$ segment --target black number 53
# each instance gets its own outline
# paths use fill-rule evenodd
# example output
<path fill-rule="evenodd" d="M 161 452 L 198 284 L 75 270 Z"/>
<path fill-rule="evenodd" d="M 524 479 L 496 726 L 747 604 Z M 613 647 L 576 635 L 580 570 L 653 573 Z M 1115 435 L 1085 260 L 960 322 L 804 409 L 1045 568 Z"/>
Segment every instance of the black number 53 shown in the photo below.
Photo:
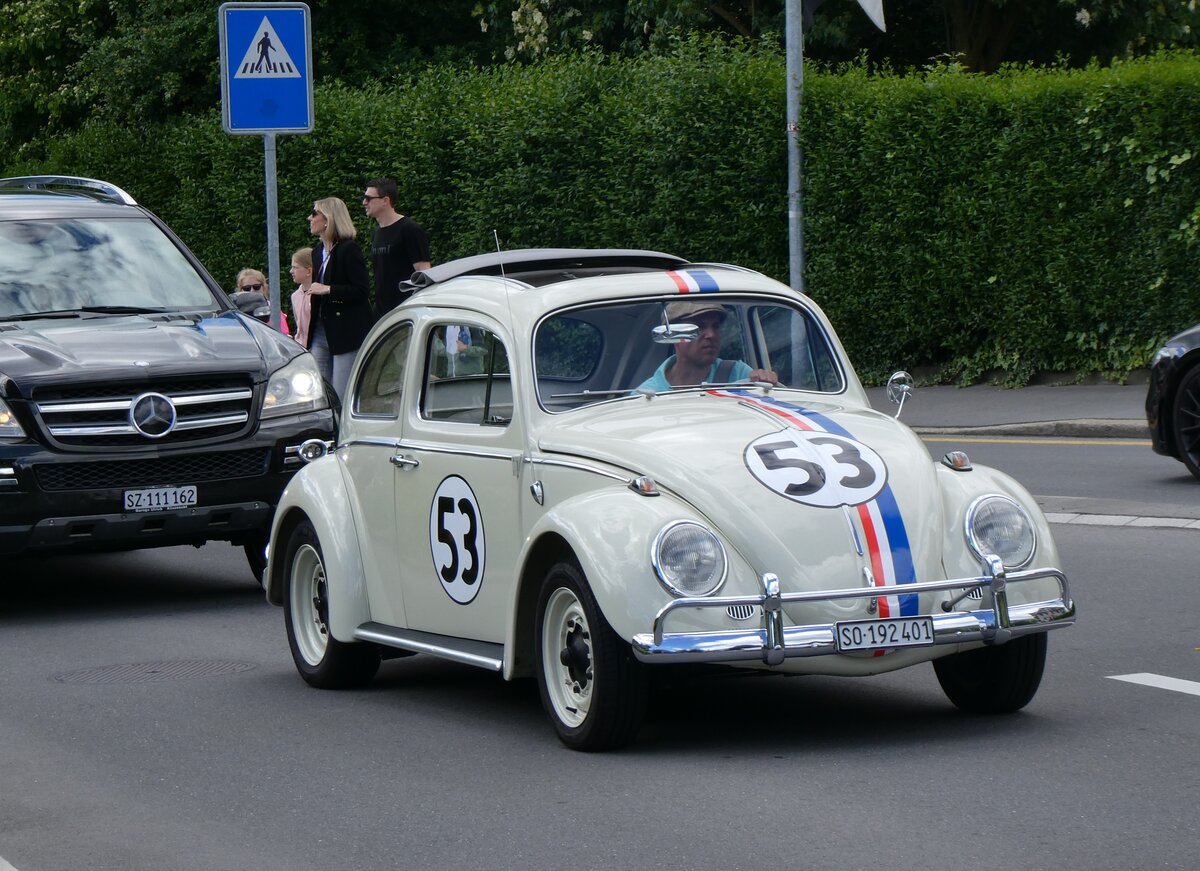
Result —
<path fill-rule="evenodd" d="M 762 483 L 771 489 L 794 500 L 825 507 L 859 504 L 874 498 L 882 487 L 886 477 L 886 469 L 880 457 L 868 447 L 851 439 L 827 433 L 809 433 L 785 432 L 753 442 L 747 454 L 747 464 Z M 751 462 L 749 455 L 751 451 L 758 462 Z"/>
<path fill-rule="evenodd" d="M 478 577 L 478 567 L 479 563 L 476 540 L 477 530 L 477 518 L 473 504 L 467 499 L 461 498 L 457 500 L 457 507 L 454 499 L 449 496 L 439 496 L 438 501 L 438 518 L 437 539 L 449 549 L 450 562 L 440 568 L 440 575 L 445 582 L 451 583 L 459 579 L 459 566 L 460 560 L 457 538 L 446 525 L 446 516 L 455 513 L 455 507 L 467 519 L 468 527 L 463 536 L 462 547 L 469 559 L 469 565 L 462 569 L 461 581 L 468 585 L 474 584 Z"/>

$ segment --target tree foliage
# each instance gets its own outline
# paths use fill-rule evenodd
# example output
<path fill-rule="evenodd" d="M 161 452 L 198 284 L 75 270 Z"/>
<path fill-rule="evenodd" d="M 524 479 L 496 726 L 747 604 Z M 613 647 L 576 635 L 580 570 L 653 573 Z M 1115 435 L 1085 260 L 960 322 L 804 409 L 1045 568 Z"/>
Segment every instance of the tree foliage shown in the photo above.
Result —
<path fill-rule="evenodd" d="M 220 106 L 216 4 L 209 0 L 0 0 L 0 147 L 15 148 L 47 132 L 72 129 L 88 118 L 104 118 L 134 125 Z M 361 84 L 368 81 L 411 77 L 429 62 L 487 57 L 484 41 L 472 12 L 473 0 L 376 0 L 369 4 L 350 4 L 333 0 L 311 0 L 315 80 Z"/>
<path fill-rule="evenodd" d="M 827 0 L 821 5 L 806 39 L 806 54 L 821 61 L 847 61 L 865 51 L 871 62 L 896 68 L 923 67 L 936 58 L 953 58 L 970 70 L 993 72 L 1004 62 L 1053 63 L 1062 57 L 1080 67 L 1096 57 L 1104 62 L 1161 48 L 1196 46 L 1200 37 L 1200 21 L 1194 0 L 935 0 L 892 0 L 884 5 L 889 31 L 880 34 L 852 0 Z M 720 31 L 733 35 L 779 41 L 785 25 L 785 0 L 597 0 L 585 4 L 576 0 L 494 0 L 476 5 L 475 13 L 504 58 L 532 60 L 554 51 L 589 45 L 625 53 L 668 49 L 682 34 L 696 30 Z"/>
<path fill-rule="evenodd" d="M 131 124 L 209 109 L 220 104 L 216 6 L 211 0 L 0 0 L 0 148 L 15 149 L 49 131 L 70 130 L 92 116 Z M 311 0 L 316 80 L 357 85 L 372 81 L 411 80 L 428 62 L 532 61 L 557 52 L 589 48 L 622 54 L 669 53 L 689 31 L 714 31 L 782 45 L 786 0 L 437 0 L 376 0 L 369 4 Z M 1200 44 L 1197 0 L 890 0 L 885 5 L 889 32 L 879 33 L 852 0 L 825 0 L 806 39 L 806 55 L 820 62 L 852 61 L 863 53 L 870 63 L 897 69 L 926 66 L 935 58 L 953 57 L 968 69 L 992 71 L 1003 62 L 1083 64 L 1152 51 L 1161 46 L 1189 47 Z"/>

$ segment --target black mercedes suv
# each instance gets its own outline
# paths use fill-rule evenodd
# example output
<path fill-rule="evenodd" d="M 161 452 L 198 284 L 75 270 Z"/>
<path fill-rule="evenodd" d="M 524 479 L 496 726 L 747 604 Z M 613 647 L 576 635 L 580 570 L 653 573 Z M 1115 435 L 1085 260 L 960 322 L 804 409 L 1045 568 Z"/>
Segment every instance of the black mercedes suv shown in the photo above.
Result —
<path fill-rule="evenodd" d="M 285 484 L 307 456 L 319 455 L 335 436 L 335 417 L 314 359 L 298 344 L 237 309 L 185 245 L 158 219 L 118 187 L 98 180 L 56 176 L 0 179 L 0 553 L 73 550 L 119 550 L 222 540 L 244 546 L 250 566 L 260 579 L 272 513 Z"/>

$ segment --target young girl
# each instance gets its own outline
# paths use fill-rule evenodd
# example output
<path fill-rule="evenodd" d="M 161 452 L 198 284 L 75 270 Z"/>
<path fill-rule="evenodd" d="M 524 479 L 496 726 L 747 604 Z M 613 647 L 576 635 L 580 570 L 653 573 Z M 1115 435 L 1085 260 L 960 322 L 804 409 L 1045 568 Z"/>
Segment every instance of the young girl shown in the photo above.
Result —
<path fill-rule="evenodd" d="M 312 249 L 307 247 L 298 249 L 292 254 L 290 272 L 293 281 L 298 289 L 291 294 L 290 302 L 296 322 L 295 340 L 307 348 L 311 316 L 311 301 L 307 291 L 312 281 L 313 276 Z"/>

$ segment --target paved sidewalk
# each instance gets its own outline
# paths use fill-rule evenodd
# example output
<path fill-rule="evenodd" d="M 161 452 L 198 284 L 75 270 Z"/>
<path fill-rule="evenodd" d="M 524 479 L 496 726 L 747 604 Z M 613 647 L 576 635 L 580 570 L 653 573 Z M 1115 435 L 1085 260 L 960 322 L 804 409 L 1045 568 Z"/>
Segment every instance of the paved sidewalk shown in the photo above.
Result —
<path fill-rule="evenodd" d="M 1147 387 L 1142 383 L 1123 385 L 1116 384 L 1051 386 L 1031 386 L 1011 389 L 988 385 L 979 385 L 962 388 L 949 386 L 917 387 L 903 409 L 900 419 L 921 434 L 976 434 L 1089 437 L 1149 438 L 1144 407 Z M 896 406 L 886 399 L 885 387 L 867 390 L 873 407 L 894 416 Z"/>

